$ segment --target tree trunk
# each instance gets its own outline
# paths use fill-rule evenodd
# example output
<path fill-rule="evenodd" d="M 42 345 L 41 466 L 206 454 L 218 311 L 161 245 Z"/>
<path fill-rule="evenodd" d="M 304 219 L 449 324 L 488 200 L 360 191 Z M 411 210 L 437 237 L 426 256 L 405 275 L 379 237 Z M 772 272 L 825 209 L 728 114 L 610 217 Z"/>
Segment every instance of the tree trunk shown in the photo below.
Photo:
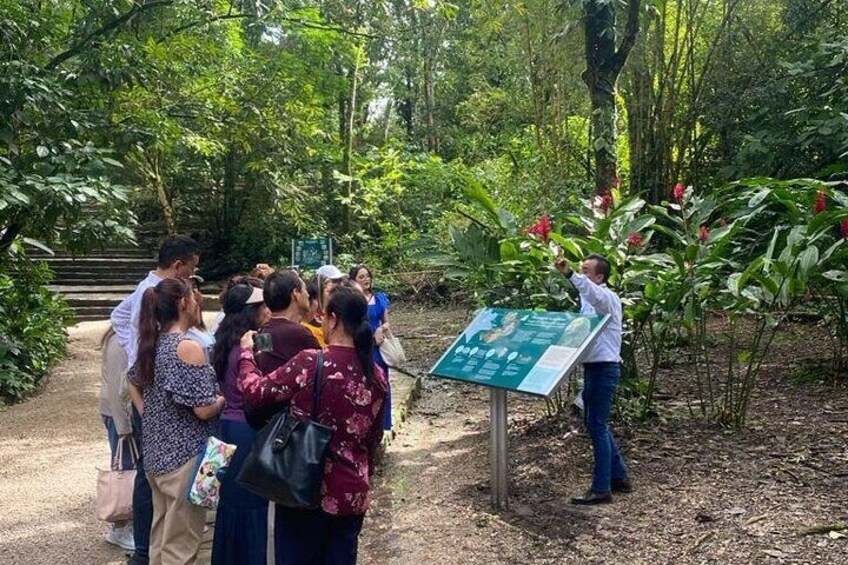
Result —
<path fill-rule="evenodd" d="M 145 152 L 144 157 L 146 160 L 148 167 L 147 175 L 157 195 L 157 199 L 161 208 L 167 233 L 172 235 L 176 233 L 176 222 L 175 211 L 168 195 L 164 178 L 161 168 L 161 157 L 155 149 L 150 152 Z"/>
<path fill-rule="evenodd" d="M 582 76 L 589 90 L 591 105 L 591 123 L 594 139 L 592 150 L 595 162 L 594 177 L 596 194 L 602 194 L 611 189 L 617 176 L 616 121 L 616 82 L 638 35 L 640 0 L 628 0 L 628 20 L 624 37 L 616 49 L 615 4 L 606 0 L 584 0 L 584 29 L 586 68 Z"/>
<path fill-rule="evenodd" d="M 353 195 L 353 182 L 352 157 L 354 137 L 354 129 L 356 113 L 358 82 L 361 54 L 361 47 L 356 45 L 355 49 L 354 62 L 349 74 L 349 78 L 350 84 L 347 107 L 346 125 L 344 139 L 345 144 L 343 158 L 343 166 L 344 172 L 349 178 L 346 182 L 346 192 L 345 197 L 349 203 Z M 343 207 L 343 229 L 345 233 L 349 233 L 352 224 L 351 209 L 350 204 L 346 203 Z"/>
<path fill-rule="evenodd" d="M 414 79 L 412 69 L 406 68 L 405 75 L 404 86 L 405 90 L 403 98 L 399 106 L 399 112 L 404 123 L 407 141 L 413 141 L 414 131 L 415 94 Z"/>
<path fill-rule="evenodd" d="M 425 58 L 424 65 L 424 73 L 423 82 L 426 120 L 427 134 L 427 148 L 430 153 L 435 153 L 438 149 L 438 142 L 435 123 L 434 112 L 433 72 L 433 65 L 430 54 Z"/>
<path fill-rule="evenodd" d="M 441 34 L 437 28 L 430 36 L 430 31 L 438 25 L 431 18 L 428 25 L 421 25 L 421 41 L 423 60 L 422 78 L 425 112 L 426 136 L 426 144 L 428 152 L 433 153 L 438 152 L 438 138 L 434 113 L 435 102 L 434 97 L 435 62 L 439 49 L 439 43 L 441 39 Z"/>

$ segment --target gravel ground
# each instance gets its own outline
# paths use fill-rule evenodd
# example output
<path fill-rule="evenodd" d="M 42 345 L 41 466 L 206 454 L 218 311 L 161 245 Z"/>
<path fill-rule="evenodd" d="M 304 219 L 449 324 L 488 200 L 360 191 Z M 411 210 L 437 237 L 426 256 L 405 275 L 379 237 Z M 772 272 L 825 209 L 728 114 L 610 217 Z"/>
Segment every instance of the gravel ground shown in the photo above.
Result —
<path fill-rule="evenodd" d="M 71 328 L 68 357 L 54 372 L 44 391 L 25 403 L 0 410 L 0 563 L 36 565 L 75 564 L 111 564 L 124 562 L 123 551 L 103 541 L 107 526 L 95 518 L 96 466 L 108 467 L 109 450 L 106 432 L 97 410 L 97 397 L 100 384 L 98 342 L 108 322 L 85 322 Z"/>
<path fill-rule="evenodd" d="M 509 511 L 495 513 L 489 504 L 488 393 L 480 387 L 432 378 L 424 378 L 422 396 L 389 453 L 382 474 L 375 483 L 375 500 L 361 539 L 361 562 L 371 565 L 564 564 L 600 563 L 745 565 L 774 563 L 848 565 L 848 530 L 799 535 L 810 527 L 848 523 L 848 388 L 794 380 L 791 375 L 808 359 L 822 358 L 829 343 L 819 327 L 788 323 L 781 331 L 753 401 L 749 423 L 744 433 L 724 430 L 688 416 L 687 399 L 692 399 L 693 373 L 681 351 L 661 376 L 661 418 L 648 423 L 614 421 L 614 428 L 631 468 L 637 490 L 629 495 L 616 495 L 614 504 L 589 508 L 570 505 L 568 499 L 588 486 L 592 461 L 589 438 L 570 433 L 577 423 L 568 417 L 544 417 L 544 402 L 511 393 L 509 407 L 511 501 Z M 420 367 L 428 367 L 467 320 L 463 311 L 435 310 L 394 314 L 393 320 L 405 335 L 408 357 Z"/>

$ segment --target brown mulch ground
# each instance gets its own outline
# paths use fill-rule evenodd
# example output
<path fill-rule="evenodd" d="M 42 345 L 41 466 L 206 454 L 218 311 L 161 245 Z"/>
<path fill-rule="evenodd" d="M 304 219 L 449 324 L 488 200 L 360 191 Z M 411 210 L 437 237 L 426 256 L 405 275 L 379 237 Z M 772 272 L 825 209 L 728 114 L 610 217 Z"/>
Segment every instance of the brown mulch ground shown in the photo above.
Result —
<path fill-rule="evenodd" d="M 812 324 L 788 324 L 777 337 L 753 400 L 747 425 L 743 432 L 728 431 L 689 414 L 697 388 L 688 356 L 681 350 L 659 374 L 659 417 L 645 423 L 615 422 L 613 427 L 630 466 L 636 486 L 634 494 L 616 496 L 612 505 L 585 508 L 569 505 L 568 498 L 588 486 L 592 458 L 588 437 L 569 434 L 576 424 L 568 416 L 546 417 L 544 402 L 510 394 L 511 509 L 497 514 L 490 508 L 488 480 L 488 391 L 479 387 L 426 377 L 422 397 L 390 450 L 361 542 L 361 561 L 365 563 L 734 563 L 809 563 L 848 564 L 848 538 L 837 534 L 798 535 L 809 527 L 848 522 L 848 387 L 806 381 L 796 378 L 829 347 L 825 332 Z M 426 370 L 467 322 L 466 310 L 425 308 L 397 311 L 394 321 L 413 363 Z M 723 321 L 710 321 L 719 336 Z M 714 355 L 725 353 L 719 345 Z"/>

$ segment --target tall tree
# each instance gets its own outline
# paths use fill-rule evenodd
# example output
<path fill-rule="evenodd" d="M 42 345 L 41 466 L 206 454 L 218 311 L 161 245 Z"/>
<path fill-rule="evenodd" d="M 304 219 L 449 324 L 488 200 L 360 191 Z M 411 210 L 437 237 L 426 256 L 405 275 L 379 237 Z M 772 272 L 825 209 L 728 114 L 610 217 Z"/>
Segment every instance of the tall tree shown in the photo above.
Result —
<path fill-rule="evenodd" d="M 588 88 L 591 104 L 591 123 L 593 140 L 595 192 L 601 195 L 612 187 L 617 176 L 616 119 L 616 82 L 638 37 L 641 0 L 626 0 L 627 20 L 623 38 L 617 46 L 615 0 L 584 0 L 584 30 L 586 69 L 582 76 Z"/>

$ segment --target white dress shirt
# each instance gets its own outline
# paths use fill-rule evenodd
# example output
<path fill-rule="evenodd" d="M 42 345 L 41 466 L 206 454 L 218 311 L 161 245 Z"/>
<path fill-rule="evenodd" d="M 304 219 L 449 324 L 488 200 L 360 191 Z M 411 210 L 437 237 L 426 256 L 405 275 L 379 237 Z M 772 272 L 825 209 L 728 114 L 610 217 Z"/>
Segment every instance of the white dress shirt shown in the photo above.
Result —
<path fill-rule="evenodd" d="M 151 270 L 147 277 L 139 283 L 134 292 L 122 301 L 112 312 L 110 318 L 118 343 L 123 347 L 127 354 L 128 367 L 132 367 L 136 361 L 138 348 L 138 332 L 140 311 L 143 294 L 148 288 L 155 287 L 162 279 Z"/>
<path fill-rule="evenodd" d="M 605 284 L 598 285 L 580 273 L 573 272 L 569 279 L 579 292 L 581 303 L 581 314 L 589 315 L 594 314 L 609 314 L 611 319 L 609 323 L 596 340 L 593 346 L 584 359 L 583 363 L 598 362 L 620 362 L 620 358 L 622 327 L 622 307 L 620 298 Z"/>

